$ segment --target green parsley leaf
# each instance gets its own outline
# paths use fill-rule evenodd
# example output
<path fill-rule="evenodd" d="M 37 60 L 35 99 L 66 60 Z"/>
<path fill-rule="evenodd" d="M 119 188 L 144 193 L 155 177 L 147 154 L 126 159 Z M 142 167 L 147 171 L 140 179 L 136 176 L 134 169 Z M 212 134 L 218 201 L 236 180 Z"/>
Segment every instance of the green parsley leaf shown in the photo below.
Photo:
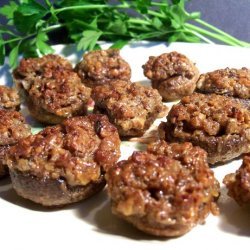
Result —
<path fill-rule="evenodd" d="M 162 28 L 163 24 L 161 20 L 157 17 L 154 17 L 152 20 L 152 24 L 155 28 L 159 30 L 160 29 Z"/>
<path fill-rule="evenodd" d="M 175 5 L 170 7 L 170 11 L 169 14 L 171 15 L 172 19 L 172 21 L 179 24 L 180 25 L 176 26 L 176 28 L 180 28 L 178 26 L 180 26 L 184 24 L 187 19 L 188 16 L 183 8 L 179 5 Z"/>
<path fill-rule="evenodd" d="M 38 3 L 32 0 L 31 2 L 31 0 L 27 3 L 23 3 L 25 4 L 20 5 L 14 13 L 14 23 L 18 31 L 22 32 L 23 33 L 34 32 L 36 25 L 36 23 L 42 19 L 47 13 L 47 9 Z"/>
<path fill-rule="evenodd" d="M 82 33 L 83 36 L 79 42 L 77 46 L 77 49 L 78 51 L 83 49 L 84 50 L 93 50 L 96 45 L 97 42 L 99 38 L 102 34 L 102 32 L 101 31 L 87 30 Z"/>
<path fill-rule="evenodd" d="M 26 58 L 30 58 L 37 57 L 39 56 L 38 51 L 36 45 L 36 36 L 35 38 L 27 40 L 22 41 L 22 42 L 19 48 L 20 53 L 22 53 L 23 57 Z"/>
<path fill-rule="evenodd" d="M 3 5 L 5 6 L 1 7 L 0 12 L 0 14 L 4 16 L 8 19 L 13 19 L 14 12 L 15 12 L 18 6 L 14 1 L 9 1 L 11 2 L 7 5 Z"/>
<path fill-rule="evenodd" d="M 151 40 L 171 42 L 176 41 L 196 42 L 201 40 L 208 43 L 210 37 L 229 45 L 250 47 L 249 43 L 241 41 L 200 19 L 200 13 L 196 12 L 190 13 L 185 10 L 185 6 L 188 0 L 119 0 L 113 2 L 106 0 L 46 0 L 42 1 L 36 0 L 10 0 L 9 4 L 3 6 L 0 10 L 0 15 L 5 16 L 8 20 L 8 26 L 0 25 L 0 35 L 8 38 L 4 42 L 1 37 L 0 48 L 0 62 L 3 62 L 6 55 L 5 49 L 8 48 L 7 55 L 11 57 L 10 64 L 15 65 L 17 51 L 24 56 L 36 56 L 53 52 L 49 46 L 48 33 L 62 28 L 66 35 L 62 38 L 64 43 L 69 43 L 76 42 L 78 50 L 89 50 L 100 48 L 98 44 L 98 40 L 111 41 L 116 48 L 120 48 L 130 41 Z M 188 22 L 192 19 L 192 23 Z"/>
<path fill-rule="evenodd" d="M 18 56 L 20 43 L 19 43 L 10 51 L 9 58 L 9 63 L 11 68 L 15 68 L 17 66 L 18 62 Z"/>
<path fill-rule="evenodd" d="M 36 37 L 36 46 L 39 51 L 42 55 L 49 54 L 54 52 L 54 49 L 45 42 L 48 41 L 48 36 L 43 32 L 39 32 Z"/>
<path fill-rule="evenodd" d="M 135 3 L 137 9 L 140 13 L 145 14 L 147 13 L 149 8 L 151 4 L 151 0 L 136 0 Z"/>
<path fill-rule="evenodd" d="M 122 49 L 126 44 L 127 46 L 128 42 L 127 40 L 120 40 L 116 41 L 111 47 L 110 45 L 110 48 L 117 49 Z"/>
<path fill-rule="evenodd" d="M 126 22 L 121 19 L 119 19 L 114 21 L 109 25 L 108 30 L 110 30 L 116 34 L 126 34 L 127 32 L 127 27 Z"/>

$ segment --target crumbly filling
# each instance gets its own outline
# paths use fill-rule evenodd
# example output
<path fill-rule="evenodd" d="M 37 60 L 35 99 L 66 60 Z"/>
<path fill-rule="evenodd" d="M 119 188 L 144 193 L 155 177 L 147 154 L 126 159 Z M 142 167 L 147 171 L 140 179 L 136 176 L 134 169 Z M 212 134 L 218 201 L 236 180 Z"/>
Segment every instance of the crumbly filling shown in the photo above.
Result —
<path fill-rule="evenodd" d="M 219 213 L 214 201 L 219 195 L 219 183 L 215 178 L 207 163 L 206 152 L 198 147 L 193 147 L 191 143 L 177 144 L 168 144 L 164 141 L 159 141 L 149 145 L 148 150 L 143 152 L 134 152 L 132 156 L 128 159 L 120 162 L 107 173 L 108 188 L 113 204 L 113 209 L 119 214 L 134 218 L 134 220 L 140 220 L 144 223 L 161 228 L 164 225 L 172 226 L 176 224 L 188 225 L 192 226 L 199 222 L 203 222 L 205 218 L 210 211 L 215 214 Z"/>
<path fill-rule="evenodd" d="M 108 85 L 100 86 L 95 87 L 92 92 L 92 97 L 95 101 L 97 108 L 106 112 L 114 124 L 120 127 L 125 131 L 128 131 L 132 129 L 144 130 L 148 120 L 152 117 L 156 119 L 159 113 L 166 109 L 162 103 L 162 99 L 158 92 L 150 87 L 146 87 L 136 83 L 128 83 L 124 81 L 118 80 Z M 150 121 L 151 123 L 154 121 Z"/>
<path fill-rule="evenodd" d="M 168 122 L 173 125 L 187 135 L 195 135 L 199 133 L 204 134 L 210 136 L 219 136 L 233 134 L 237 134 L 241 135 L 246 129 L 250 128 L 250 115 L 249 111 L 243 108 L 240 104 L 235 102 L 231 99 L 226 97 L 213 94 L 211 95 L 206 95 L 194 93 L 193 95 L 182 98 L 181 102 L 177 105 L 173 106 L 168 115 Z"/>
<path fill-rule="evenodd" d="M 117 79 L 125 80 L 129 80 L 131 76 L 131 70 L 129 64 L 119 55 L 119 50 L 113 49 L 106 50 L 100 50 L 92 51 L 88 53 L 84 54 L 83 60 L 76 66 L 76 71 L 84 82 L 88 85 L 93 87 L 93 86 L 97 85 Z"/>
<path fill-rule="evenodd" d="M 60 125 L 45 128 L 44 130 L 21 141 L 10 150 L 10 154 L 7 161 L 9 168 L 16 168 L 20 171 L 29 173 L 40 178 L 65 179 L 69 185 L 73 186 L 78 185 L 85 185 L 92 181 L 98 180 L 103 170 L 116 162 L 120 155 L 120 142 L 118 134 L 115 127 L 109 123 L 105 116 L 97 115 L 91 115 L 87 117 L 77 117 L 66 120 Z"/>
<path fill-rule="evenodd" d="M 236 202 L 240 205 L 250 204 L 250 156 L 248 155 L 247 155 L 243 157 L 243 162 L 240 168 L 234 173 L 229 174 L 225 176 L 223 182 L 226 186 L 228 189 L 228 195 L 236 200 Z"/>
<path fill-rule="evenodd" d="M 239 69 L 229 68 L 224 68 L 226 69 L 221 69 L 201 75 L 197 83 L 197 90 L 206 93 L 214 93 L 226 95 L 241 98 L 246 98 L 246 99 L 250 98 L 250 70 L 246 68 Z"/>
<path fill-rule="evenodd" d="M 20 113 L 16 111 L 12 111 L 2 110 L 0 108 L 0 146 L 11 145 L 15 144 L 19 140 L 26 137 L 31 134 L 31 130 L 29 125 L 27 124 L 26 123 L 24 118 Z"/>
<path fill-rule="evenodd" d="M 20 98 L 17 91 L 14 89 L 9 88 L 5 86 L 0 86 L 0 107 L 1 109 L 14 110 L 18 109 L 20 104 Z"/>

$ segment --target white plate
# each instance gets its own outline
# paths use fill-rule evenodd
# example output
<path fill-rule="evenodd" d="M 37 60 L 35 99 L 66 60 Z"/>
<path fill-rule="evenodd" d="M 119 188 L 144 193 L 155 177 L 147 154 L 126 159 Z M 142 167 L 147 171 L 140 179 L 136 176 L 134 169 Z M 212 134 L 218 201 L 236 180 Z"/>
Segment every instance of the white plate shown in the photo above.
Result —
<path fill-rule="evenodd" d="M 219 206 L 222 213 L 216 217 L 209 215 L 205 224 L 196 226 L 192 231 L 181 237 L 172 239 L 164 239 L 147 236 L 130 225 L 111 214 L 108 197 L 105 190 L 88 200 L 57 210 L 50 210 L 18 197 L 11 187 L 9 179 L 0 180 L 0 243 L 2 249 L 23 249 L 27 250 L 52 249 L 95 249 L 99 248 L 110 249 L 144 249 L 176 249 L 224 249 L 232 246 L 244 249 L 248 248 L 250 241 L 250 210 L 246 208 L 241 208 L 231 199 L 226 196 L 226 190 L 222 184 L 221 188 L 222 194 L 219 200 Z M 159 55 L 164 52 L 175 50 L 185 54 L 196 63 L 202 73 L 220 68 L 231 67 L 239 68 L 244 66 L 250 68 L 250 49 L 246 49 L 219 45 L 173 43 L 168 48 L 165 44 L 149 43 L 140 43 L 123 49 L 121 54 L 130 64 L 132 68 L 132 81 L 145 81 L 141 66 L 145 63 L 150 55 Z M 216 177 L 221 182 L 225 174 L 235 171 L 240 165 L 241 161 L 237 160 L 214 169 Z M 74 46 L 55 46 L 56 52 L 65 56 L 75 63 L 82 55 L 77 54 Z M 0 68 L 0 83 L 11 85 L 7 66 Z M 135 147 L 133 143 L 122 143 L 122 158 L 126 158 L 131 154 Z"/>

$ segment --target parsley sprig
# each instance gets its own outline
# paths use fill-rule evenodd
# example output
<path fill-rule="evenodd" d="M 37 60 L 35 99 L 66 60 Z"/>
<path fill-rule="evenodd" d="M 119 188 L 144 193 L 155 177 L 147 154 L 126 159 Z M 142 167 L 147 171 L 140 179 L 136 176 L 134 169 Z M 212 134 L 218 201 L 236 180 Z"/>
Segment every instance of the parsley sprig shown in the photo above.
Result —
<path fill-rule="evenodd" d="M 77 43 L 77 50 L 91 50 L 99 48 L 98 41 L 102 40 L 109 41 L 113 43 L 112 47 L 121 48 L 130 41 L 151 40 L 170 42 L 178 41 L 193 42 L 205 41 L 203 42 L 214 43 L 209 39 L 217 40 L 228 45 L 250 47 L 249 43 L 240 40 L 201 20 L 199 12 L 188 13 L 185 9 L 186 0 L 164 0 L 160 1 L 142 0 L 129 1 L 121 0 L 113 4 L 109 1 L 101 0 L 63 0 L 55 1 L 45 0 L 41 3 L 34 0 L 24 0 L 14 1 L 14 0 L 0 9 L 0 14 L 5 16 L 8 21 L 7 26 L 0 25 L 0 65 L 4 63 L 6 57 L 9 57 L 9 63 L 12 68 L 16 66 L 18 61 L 18 55 L 21 54 L 25 57 L 32 57 L 52 53 L 53 49 L 51 46 L 50 32 L 60 30 L 61 35 L 66 34 L 63 43 Z"/>

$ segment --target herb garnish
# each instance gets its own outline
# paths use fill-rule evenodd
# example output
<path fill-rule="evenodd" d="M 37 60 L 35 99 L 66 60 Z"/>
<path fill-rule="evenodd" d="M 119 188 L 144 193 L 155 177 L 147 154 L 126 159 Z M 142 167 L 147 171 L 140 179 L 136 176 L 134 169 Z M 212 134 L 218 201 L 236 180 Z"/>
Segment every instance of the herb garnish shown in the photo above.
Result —
<path fill-rule="evenodd" d="M 77 50 L 91 50 L 99 47 L 98 42 L 100 40 L 113 42 L 113 47 L 120 48 L 131 41 L 150 40 L 171 42 L 175 41 L 196 42 L 203 41 L 211 43 L 210 37 L 228 45 L 249 47 L 250 44 L 239 40 L 209 24 L 201 20 L 199 12 L 188 13 L 185 9 L 186 0 L 159 1 L 143 0 L 127 1 L 121 0 L 114 4 L 104 0 L 66 0 L 54 1 L 44 0 L 42 4 L 34 0 L 21 0 L 17 1 L 11 1 L 0 9 L 0 14 L 5 16 L 8 21 L 7 26 L 0 25 L 0 64 L 3 64 L 6 56 L 9 56 L 9 63 L 11 67 L 15 67 L 18 63 L 17 58 L 20 53 L 25 57 L 30 57 L 53 53 L 48 34 L 52 31 L 64 28 L 67 38 L 65 43 L 77 43 Z"/>

